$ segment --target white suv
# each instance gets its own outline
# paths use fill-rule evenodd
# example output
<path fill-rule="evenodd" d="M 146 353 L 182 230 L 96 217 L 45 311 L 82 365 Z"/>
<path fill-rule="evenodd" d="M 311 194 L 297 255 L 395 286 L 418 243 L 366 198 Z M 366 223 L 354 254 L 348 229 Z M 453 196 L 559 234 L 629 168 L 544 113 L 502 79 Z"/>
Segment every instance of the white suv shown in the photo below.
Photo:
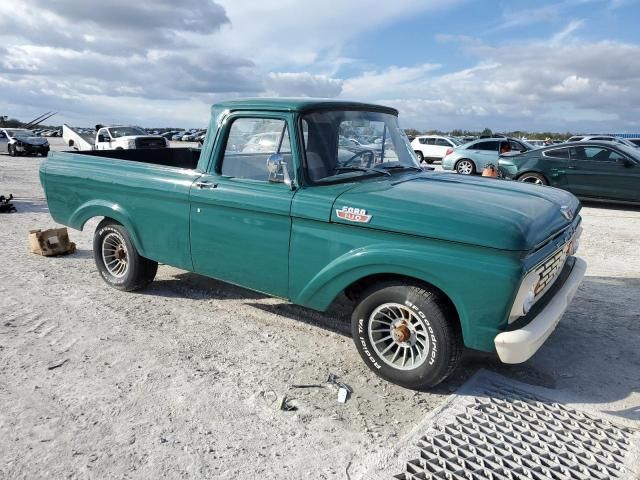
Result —
<path fill-rule="evenodd" d="M 435 160 L 441 160 L 447 154 L 449 150 L 452 150 L 460 144 L 455 138 L 433 135 L 422 135 L 416 137 L 411 143 L 413 149 L 420 162 L 425 161 L 430 164 Z"/>

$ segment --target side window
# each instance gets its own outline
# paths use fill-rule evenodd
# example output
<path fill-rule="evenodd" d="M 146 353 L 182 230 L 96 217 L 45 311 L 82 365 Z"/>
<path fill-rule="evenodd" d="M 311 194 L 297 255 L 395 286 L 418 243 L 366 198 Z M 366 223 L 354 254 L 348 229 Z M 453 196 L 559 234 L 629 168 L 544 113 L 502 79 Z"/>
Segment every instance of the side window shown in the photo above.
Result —
<path fill-rule="evenodd" d="M 0 139 L 5 139 L 6 137 L 5 133 L 2 131 L 0 131 Z"/>
<path fill-rule="evenodd" d="M 518 151 L 522 152 L 526 150 L 526 149 L 523 145 L 518 142 L 513 140 L 509 140 L 509 143 L 512 151 Z"/>
<path fill-rule="evenodd" d="M 267 167 L 267 159 L 275 153 L 281 154 L 291 176 L 293 171 L 292 164 L 291 145 L 288 131 L 285 120 L 257 118 L 239 118 L 234 120 L 230 127 L 221 169 L 221 174 L 229 177 L 242 178 L 266 182 L 270 179 Z"/>
<path fill-rule="evenodd" d="M 418 139 L 420 144 L 426 144 L 427 140 L 426 138 L 420 138 Z"/>
<path fill-rule="evenodd" d="M 425 139 L 425 144 L 430 145 L 434 145 L 436 140 L 437 139 L 432 138 L 429 138 Z"/>
<path fill-rule="evenodd" d="M 438 146 L 442 146 L 449 147 L 452 145 L 447 140 L 442 138 L 438 138 L 435 143 Z"/>
<path fill-rule="evenodd" d="M 472 146 L 472 149 L 487 151 L 497 151 L 498 149 L 498 142 L 496 141 L 485 141 L 483 142 L 479 142 Z"/>
<path fill-rule="evenodd" d="M 105 128 L 98 130 L 98 141 L 106 142 L 110 141 L 110 137 L 108 132 L 106 128 Z"/>
<path fill-rule="evenodd" d="M 569 157 L 569 149 L 567 148 L 561 148 L 559 149 L 547 150 L 542 154 L 546 157 L 550 157 L 564 159 L 568 159 Z"/>
<path fill-rule="evenodd" d="M 571 155 L 574 160 L 583 161 L 616 161 L 621 156 L 609 149 L 601 147 L 571 147 Z"/>

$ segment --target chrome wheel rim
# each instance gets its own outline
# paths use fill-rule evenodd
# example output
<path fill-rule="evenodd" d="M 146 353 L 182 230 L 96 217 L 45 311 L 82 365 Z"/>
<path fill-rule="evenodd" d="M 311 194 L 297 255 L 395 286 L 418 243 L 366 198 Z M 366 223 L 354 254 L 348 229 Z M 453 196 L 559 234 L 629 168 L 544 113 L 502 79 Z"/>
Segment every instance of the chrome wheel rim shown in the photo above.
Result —
<path fill-rule="evenodd" d="M 467 175 L 472 173 L 473 170 L 473 166 L 470 161 L 459 161 L 457 169 L 458 173 Z"/>
<path fill-rule="evenodd" d="M 109 232 L 104 238 L 102 242 L 102 258 L 107 271 L 113 276 L 117 278 L 121 278 L 125 276 L 128 270 L 129 263 L 128 260 L 128 250 L 123 238 L 120 234 L 113 232 Z"/>
<path fill-rule="evenodd" d="M 533 184 L 538 185 L 544 185 L 543 181 L 539 178 L 534 176 L 525 176 L 520 179 L 521 182 Z"/>
<path fill-rule="evenodd" d="M 396 369 L 403 370 L 412 370 L 419 367 L 427 360 L 430 348 L 429 330 L 426 321 L 406 306 L 396 303 L 386 303 L 376 308 L 370 316 L 368 324 L 368 336 L 373 349 L 379 358 L 386 364 Z"/>

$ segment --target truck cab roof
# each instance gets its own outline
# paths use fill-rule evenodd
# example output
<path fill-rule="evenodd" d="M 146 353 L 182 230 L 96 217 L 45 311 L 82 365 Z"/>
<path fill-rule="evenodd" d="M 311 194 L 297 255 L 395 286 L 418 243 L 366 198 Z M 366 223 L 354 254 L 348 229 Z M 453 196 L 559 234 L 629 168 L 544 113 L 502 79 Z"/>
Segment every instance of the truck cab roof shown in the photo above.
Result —
<path fill-rule="evenodd" d="M 353 101 L 330 99 L 306 98 L 243 98 L 222 102 L 214 105 L 212 109 L 246 110 L 291 111 L 300 112 L 324 109 L 348 109 L 371 110 L 392 114 L 397 116 L 398 112 L 395 108 L 380 105 Z"/>

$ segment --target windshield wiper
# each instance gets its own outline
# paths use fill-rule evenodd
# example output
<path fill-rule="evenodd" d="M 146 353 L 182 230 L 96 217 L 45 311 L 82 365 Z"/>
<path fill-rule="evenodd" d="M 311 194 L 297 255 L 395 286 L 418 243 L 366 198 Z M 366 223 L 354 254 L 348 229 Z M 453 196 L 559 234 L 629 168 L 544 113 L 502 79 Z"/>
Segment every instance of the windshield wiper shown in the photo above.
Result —
<path fill-rule="evenodd" d="M 356 166 L 337 166 L 333 171 L 338 172 L 342 170 L 347 171 L 361 171 L 369 173 L 374 173 L 387 175 L 391 175 L 390 173 L 384 170 L 379 169 L 375 168 Z"/>
<path fill-rule="evenodd" d="M 397 169 L 401 169 L 405 170 L 407 169 L 419 171 L 423 172 L 422 168 L 416 166 L 408 165 L 393 165 L 389 166 L 385 166 L 381 168 L 388 170 Z"/>

